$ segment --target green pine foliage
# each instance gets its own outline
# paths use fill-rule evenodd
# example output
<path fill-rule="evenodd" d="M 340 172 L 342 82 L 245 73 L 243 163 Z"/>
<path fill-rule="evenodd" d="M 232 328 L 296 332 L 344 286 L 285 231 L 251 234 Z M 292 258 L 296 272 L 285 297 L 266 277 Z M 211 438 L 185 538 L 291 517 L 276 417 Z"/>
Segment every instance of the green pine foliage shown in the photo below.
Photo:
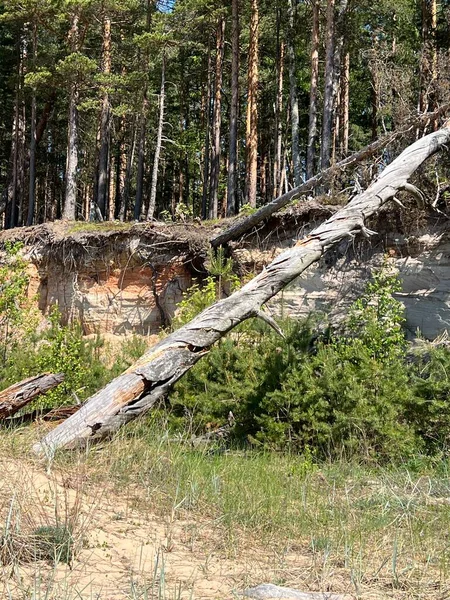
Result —
<path fill-rule="evenodd" d="M 384 267 L 375 273 L 361 297 L 352 305 L 339 334 L 326 331 L 317 338 L 316 331 L 319 323 L 311 319 L 306 322 L 284 321 L 285 340 L 254 320 L 221 342 L 178 383 L 170 396 L 169 424 L 196 434 L 225 425 L 231 410 L 235 422 L 231 433 L 235 440 L 271 449 L 313 452 L 316 457 L 334 457 L 343 453 L 371 460 L 404 460 L 419 452 L 435 452 L 446 447 L 450 438 L 450 420 L 448 408 L 450 353 L 446 350 L 433 350 L 427 358 L 411 364 L 407 359 L 407 345 L 403 327 L 404 321 L 403 306 L 394 296 L 401 286 L 397 276 Z M 194 297 L 200 293 L 195 287 Z"/>

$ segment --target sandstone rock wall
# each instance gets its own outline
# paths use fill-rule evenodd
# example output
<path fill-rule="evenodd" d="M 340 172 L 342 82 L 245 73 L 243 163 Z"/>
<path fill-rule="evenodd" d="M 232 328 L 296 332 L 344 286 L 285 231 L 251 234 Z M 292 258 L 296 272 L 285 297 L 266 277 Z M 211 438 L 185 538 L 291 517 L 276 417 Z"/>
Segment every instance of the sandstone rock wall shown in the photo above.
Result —
<path fill-rule="evenodd" d="M 168 324 L 183 294 L 195 278 L 204 276 L 211 228 L 190 224 L 181 227 L 160 225 L 137 225 L 120 232 L 106 230 L 73 234 L 57 225 L 48 225 L 2 233 L 0 239 L 19 239 L 24 242 L 31 276 L 30 294 L 37 297 L 41 311 L 46 315 L 52 305 L 57 304 L 65 320 L 79 320 L 86 334 L 101 333 L 124 334 L 130 332 L 148 335 Z M 448 220 L 432 211 L 418 213 L 413 204 L 411 210 L 400 209 L 382 213 L 370 227 L 379 233 L 370 240 L 348 240 L 324 257 L 317 266 L 313 266 L 271 303 L 277 313 L 305 317 L 312 311 L 322 311 L 330 314 L 333 321 L 343 317 L 349 305 L 363 288 L 373 269 L 381 265 L 386 256 L 398 268 L 404 289 L 397 297 L 405 304 L 408 330 L 412 337 L 418 328 L 425 337 L 432 339 L 450 327 L 450 236 Z M 336 208 L 308 202 L 287 213 L 276 215 L 262 227 L 232 246 L 232 257 L 241 276 L 247 278 L 257 273 L 296 238 L 306 234 Z"/>

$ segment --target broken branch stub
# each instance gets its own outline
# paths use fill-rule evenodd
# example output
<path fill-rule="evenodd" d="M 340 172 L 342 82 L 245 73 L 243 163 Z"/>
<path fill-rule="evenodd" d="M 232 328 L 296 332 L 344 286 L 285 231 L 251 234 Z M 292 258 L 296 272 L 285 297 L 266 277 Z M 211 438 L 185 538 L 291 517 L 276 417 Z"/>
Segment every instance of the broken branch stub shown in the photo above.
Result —
<path fill-rule="evenodd" d="M 38 396 L 44 394 L 62 383 L 64 379 L 64 373 L 54 374 L 46 373 L 40 375 L 31 377 L 15 384 L 0 392 L 0 419 L 4 419 L 13 415 Z"/>
<path fill-rule="evenodd" d="M 304 238 L 282 253 L 257 276 L 232 295 L 217 302 L 205 310 L 187 324 L 171 334 L 151 348 L 132 366 L 89 399 L 76 413 L 49 433 L 34 449 L 51 455 L 59 447 L 70 447 L 84 441 L 102 437 L 148 410 L 167 393 L 171 386 L 203 356 L 208 352 L 209 348 L 235 326 L 251 317 L 258 316 L 262 305 L 274 296 L 331 248 L 344 239 L 360 233 L 370 235 L 365 225 L 365 220 L 376 212 L 404 186 L 411 174 L 429 157 L 450 141 L 450 130 L 448 122 L 443 128 L 420 139 L 404 150 L 378 177 L 369 187 Z"/>

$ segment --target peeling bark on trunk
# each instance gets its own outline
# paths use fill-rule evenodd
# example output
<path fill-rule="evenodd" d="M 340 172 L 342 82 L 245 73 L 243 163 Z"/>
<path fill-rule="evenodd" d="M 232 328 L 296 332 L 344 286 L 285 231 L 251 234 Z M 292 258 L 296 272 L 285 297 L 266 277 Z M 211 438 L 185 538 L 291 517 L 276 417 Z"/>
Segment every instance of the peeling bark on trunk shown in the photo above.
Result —
<path fill-rule="evenodd" d="M 368 236 L 370 232 L 365 228 L 365 220 L 376 212 L 400 190 L 410 187 L 407 181 L 411 174 L 429 157 L 450 141 L 450 121 L 443 128 L 417 141 L 402 152 L 400 156 L 390 164 L 368 188 L 304 238 L 278 256 L 266 269 L 235 293 L 209 307 L 190 322 L 149 349 L 135 364 L 88 400 L 77 413 L 46 436 L 34 449 L 51 455 L 57 448 L 71 446 L 110 434 L 126 423 L 147 411 L 165 395 L 176 381 L 210 350 L 211 346 L 237 325 L 250 317 L 260 317 L 267 321 L 272 320 L 260 310 L 264 304 L 338 243 L 361 233 Z"/>
<path fill-rule="evenodd" d="M 0 392 L 0 419 L 4 419 L 13 415 L 38 396 L 44 394 L 62 383 L 64 379 L 64 374 L 52 374 L 46 373 L 44 374 L 28 378 L 11 386 Z"/>

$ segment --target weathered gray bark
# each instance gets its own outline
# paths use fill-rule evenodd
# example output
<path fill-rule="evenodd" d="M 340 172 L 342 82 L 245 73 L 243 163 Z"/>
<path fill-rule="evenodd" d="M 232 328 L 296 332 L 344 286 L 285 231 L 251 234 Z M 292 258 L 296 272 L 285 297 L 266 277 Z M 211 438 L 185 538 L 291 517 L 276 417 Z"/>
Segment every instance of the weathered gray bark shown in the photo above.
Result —
<path fill-rule="evenodd" d="M 409 187 L 408 178 L 426 159 L 450 141 L 450 121 L 443 128 L 417 141 L 409 147 L 381 173 L 376 181 L 364 192 L 358 195 L 345 207 L 341 209 L 307 236 L 281 254 L 261 273 L 235 293 L 221 300 L 205 310 L 190 322 L 149 349 L 135 364 L 88 400 L 79 411 L 50 433 L 35 447 L 36 451 L 51 454 L 59 447 L 69 446 L 107 435 L 149 409 L 168 392 L 172 385 L 203 356 L 208 353 L 211 346 L 238 324 L 251 317 L 259 317 L 270 320 L 261 310 L 261 306 L 274 296 L 331 248 L 344 239 L 355 237 L 358 233 L 370 234 L 365 225 L 365 219 L 374 214 L 399 191 Z"/>
<path fill-rule="evenodd" d="M 31 377 L 15 384 L 0 392 L 0 419 L 4 419 L 13 415 L 38 396 L 44 394 L 62 383 L 64 379 L 64 373 L 54 374 L 45 373 L 40 375 Z"/>

